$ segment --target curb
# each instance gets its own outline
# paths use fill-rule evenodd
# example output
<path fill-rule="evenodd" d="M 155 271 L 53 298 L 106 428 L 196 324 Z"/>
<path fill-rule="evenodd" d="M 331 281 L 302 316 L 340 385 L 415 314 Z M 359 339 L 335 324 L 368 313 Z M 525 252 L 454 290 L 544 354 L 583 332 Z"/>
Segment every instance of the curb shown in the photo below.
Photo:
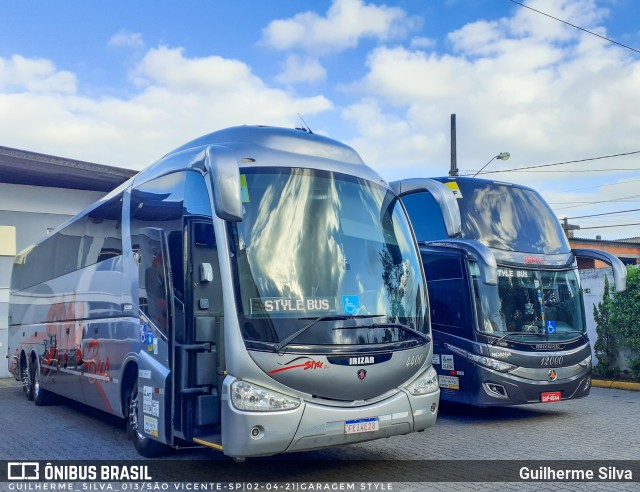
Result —
<path fill-rule="evenodd" d="M 640 391 L 640 383 L 623 381 L 597 380 L 593 379 L 592 382 L 592 386 L 606 388 L 620 389 L 624 390 L 633 391 Z"/>

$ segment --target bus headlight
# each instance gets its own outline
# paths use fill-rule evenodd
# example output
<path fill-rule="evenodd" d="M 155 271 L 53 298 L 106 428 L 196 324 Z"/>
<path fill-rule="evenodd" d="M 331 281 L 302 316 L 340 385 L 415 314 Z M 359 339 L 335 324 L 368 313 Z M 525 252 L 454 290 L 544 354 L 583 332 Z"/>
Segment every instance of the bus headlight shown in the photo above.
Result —
<path fill-rule="evenodd" d="M 580 366 L 584 368 L 588 368 L 591 367 L 592 363 L 592 358 L 591 353 L 589 356 L 579 363 Z"/>
<path fill-rule="evenodd" d="M 231 399 L 234 407 L 240 410 L 251 411 L 261 411 L 265 412 L 272 411 L 291 410 L 300 406 L 300 400 L 292 398 L 277 392 L 240 380 L 236 380 L 231 385 Z"/>
<path fill-rule="evenodd" d="M 412 395 L 421 395 L 434 392 L 439 389 L 438 376 L 436 371 L 431 365 L 426 372 L 408 385 L 405 387 Z"/>

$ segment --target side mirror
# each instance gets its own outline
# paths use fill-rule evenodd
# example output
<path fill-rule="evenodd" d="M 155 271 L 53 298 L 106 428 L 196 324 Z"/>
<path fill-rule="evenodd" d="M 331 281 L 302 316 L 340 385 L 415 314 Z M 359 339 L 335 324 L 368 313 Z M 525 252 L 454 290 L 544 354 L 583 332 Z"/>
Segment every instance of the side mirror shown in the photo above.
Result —
<path fill-rule="evenodd" d="M 497 263 L 494 254 L 488 247 L 478 241 L 466 239 L 459 239 L 454 238 L 446 240 L 426 242 L 427 247 L 436 247 L 457 249 L 465 251 L 475 259 L 479 267 L 481 280 L 485 285 L 497 285 L 498 280 L 497 269 Z"/>
<path fill-rule="evenodd" d="M 421 191 L 425 191 L 431 194 L 440 207 L 447 234 L 450 238 L 461 236 L 461 219 L 459 207 L 455 197 L 451 190 L 441 182 L 432 179 L 424 178 L 411 178 L 390 183 L 390 186 L 399 197 L 412 193 Z"/>
<path fill-rule="evenodd" d="M 222 219 L 234 222 L 238 222 L 242 220 L 242 209 L 239 167 L 235 155 L 228 147 L 213 145 L 206 148 L 206 168 L 209 172 L 211 181 L 214 208 L 217 216 Z"/>
<path fill-rule="evenodd" d="M 612 267 L 615 288 L 618 293 L 626 290 L 627 269 L 623 263 L 615 256 L 605 251 L 592 249 L 584 249 L 578 248 L 576 249 L 572 249 L 573 254 L 578 258 L 583 258 L 599 260 L 604 262 Z"/>

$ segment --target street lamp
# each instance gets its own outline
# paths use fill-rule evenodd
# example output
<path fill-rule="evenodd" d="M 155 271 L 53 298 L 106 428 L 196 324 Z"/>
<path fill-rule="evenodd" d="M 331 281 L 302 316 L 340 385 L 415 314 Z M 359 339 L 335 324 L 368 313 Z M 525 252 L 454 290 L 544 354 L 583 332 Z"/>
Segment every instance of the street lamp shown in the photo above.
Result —
<path fill-rule="evenodd" d="M 503 160 L 507 160 L 511 157 L 509 152 L 502 152 L 497 155 L 492 157 L 480 170 L 473 175 L 473 177 L 475 177 L 487 167 L 494 159 Z"/>

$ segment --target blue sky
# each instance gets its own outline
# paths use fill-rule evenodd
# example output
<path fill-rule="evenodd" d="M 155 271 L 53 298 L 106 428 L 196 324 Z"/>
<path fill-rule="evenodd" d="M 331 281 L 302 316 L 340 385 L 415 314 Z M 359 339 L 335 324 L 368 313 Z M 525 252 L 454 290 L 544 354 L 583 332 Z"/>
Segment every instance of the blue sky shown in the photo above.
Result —
<path fill-rule="evenodd" d="M 242 124 L 299 126 L 298 112 L 312 129 L 352 145 L 385 179 L 444 175 L 448 172 L 450 114 L 457 114 L 458 166 L 463 173 L 477 171 L 498 152 L 509 151 L 511 160 L 491 162 L 488 172 L 640 151 L 640 53 L 618 46 L 505 0 L 364 0 L 128 1 L 92 2 L 69 0 L 64 2 L 4 1 L 0 7 L 0 145 L 136 169 L 140 169 L 187 140 L 224 127 Z M 640 153 L 521 172 L 502 172 L 486 176 L 526 184 L 540 191 L 561 218 L 640 208 Z M 640 2 L 633 0 L 528 0 L 526 5 L 640 50 Z M 583 226 L 580 237 L 618 238 L 640 236 L 640 226 L 592 229 L 586 227 L 640 222 L 638 211 L 572 220 Z"/>

